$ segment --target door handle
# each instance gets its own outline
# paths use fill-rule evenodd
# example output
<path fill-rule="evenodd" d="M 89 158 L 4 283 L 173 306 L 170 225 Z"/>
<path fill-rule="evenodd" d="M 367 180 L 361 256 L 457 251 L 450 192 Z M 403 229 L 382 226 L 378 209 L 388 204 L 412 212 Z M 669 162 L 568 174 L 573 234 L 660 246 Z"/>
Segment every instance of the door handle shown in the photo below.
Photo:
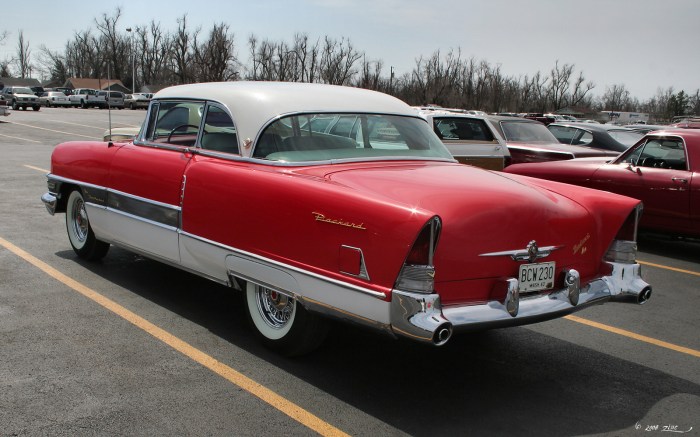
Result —
<path fill-rule="evenodd" d="M 679 183 L 686 184 L 688 183 L 688 180 L 686 178 L 674 177 L 673 176 L 672 180 Z"/>

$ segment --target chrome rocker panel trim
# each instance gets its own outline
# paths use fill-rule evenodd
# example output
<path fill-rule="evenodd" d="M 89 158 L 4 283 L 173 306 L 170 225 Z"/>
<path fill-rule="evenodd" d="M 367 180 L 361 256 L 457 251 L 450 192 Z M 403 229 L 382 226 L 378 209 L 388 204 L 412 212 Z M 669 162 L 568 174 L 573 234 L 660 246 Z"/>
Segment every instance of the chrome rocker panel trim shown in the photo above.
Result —
<path fill-rule="evenodd" d="M 651 286 L 641 278 L 641 266 L 637 264 L 608 263 L 612 268 L 611 274 L 581 285 L 576 270 L 566 271 L 566 287 L 547 294 L 534 297 L 521 298 L 517 290 L 517 279 L 511 278 L 503 281 L 508 290 L 505 301 L 490 301 L 484 304 L 449 307 L 441 307 L 439 295 L 414 293 L 397 290 L 392 291 L 391 314 L 392 330 L 395 334 L 438 345 L 445 344 L 453 330 L 465 331 L 497 328 L 527 324 L 548 320 L 578 311 L 593 305 L 609 301 L 644 304 L 651 296 Z"/>

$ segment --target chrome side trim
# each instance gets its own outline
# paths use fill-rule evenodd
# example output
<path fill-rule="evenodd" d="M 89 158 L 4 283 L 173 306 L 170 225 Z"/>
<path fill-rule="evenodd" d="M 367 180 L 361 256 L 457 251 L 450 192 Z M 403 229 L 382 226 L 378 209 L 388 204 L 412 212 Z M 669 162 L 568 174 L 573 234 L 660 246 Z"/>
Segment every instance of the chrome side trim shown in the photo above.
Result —
<path fill-rule="evenodd" d="M 150 222 L 159 223 L 170 227 L 177 228 L 179 224 L 180 208 L 172 205 L 165 204 L 160 202 L 148 200 L 121 192 L 107 189 L 107 205 L 109 209 L 118 212 L 128 214 L 134 217 L 138 217 Z"/>
<path fill-rule="evenodd" d="M 79 186 L 83 189 L 87 202 L 91 203 L 95 206 L 107 207 L 112 211 L 124 213 L 151 223 L 159 223 L 171 227 L 179 227 L 181 207 L 178 205 L 173 205 L 145 198 L 117 190 L 78 181 L 49 174 L 47 177 L 51 180 L 55 180 Z"/>
<path fill-rule="evenodd" d="M 355 291 L 380 299 L 385 299 L 387 294 L 379 292 L 342 281 L 331 278 L 287 264 L 259 255 L 229 246 L 180 230 L 179 231 L 180 235 L 188 237 L 226 250 L 233 254 L 254 259 L 256 262 L 263 263 L 278 267 L 283 269 L 300 273 L 331 284 Z"/>

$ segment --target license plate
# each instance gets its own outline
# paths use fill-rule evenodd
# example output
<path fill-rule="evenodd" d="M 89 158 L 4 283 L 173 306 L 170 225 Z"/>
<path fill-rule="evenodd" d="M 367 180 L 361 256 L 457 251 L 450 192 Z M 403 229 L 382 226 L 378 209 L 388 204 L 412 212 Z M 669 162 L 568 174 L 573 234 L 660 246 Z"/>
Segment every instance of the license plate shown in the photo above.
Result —
<path fill-rule="evenodd" d="M 524 264 L 519 267 L 519 291 L 522 292 L 547 290 L 554 287 L 555 261 L 542 263 Z"/>

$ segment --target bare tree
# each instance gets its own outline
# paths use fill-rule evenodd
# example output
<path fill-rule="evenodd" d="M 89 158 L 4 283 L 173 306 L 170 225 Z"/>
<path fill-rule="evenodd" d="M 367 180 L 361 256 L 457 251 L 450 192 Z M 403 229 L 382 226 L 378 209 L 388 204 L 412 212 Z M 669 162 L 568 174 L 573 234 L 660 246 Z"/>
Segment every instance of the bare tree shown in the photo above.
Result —
<path fill-rule="evenodd" d="M 52 81 L 63 83 L 68 79 L 68 69 L 65 56 L 57 52 L 53 52 L 44 45 L 40 46 L 39 65 L 45 75 Z"/>
<path fill-rule="evenodd" d="M 548 106 L 554 109 L 559 109 L 568 104 L 568 91 L 570 83 L 570 79 L 573 72 L 574 65 L 565 64 L 560 67 L 558 59 L 550 72 L 549 89 L 547 90 Z"/>
<path fill-rule="evenodd" d="M 111 77 L 123 78 L 125 72 L 128 71 L 130 50 L 128 37 L 117 31 L 117 25 L 121 16 L 121 9 L 117 7 L 113 16 L 108 16 L 105 12 L 99 20 L 95 19 L 95 25 L 101 34 L 101 38 L 99 39 L 101 68 L 96 77 L 101 77 L 106 68 L 110 68 Z"/>
<path fill-rule="evenodd" d="M 355 86 L 362 88 L 374 90 L 379 90 L 381 85 L 381 79 L 382 61 L 367 61 L 364 55 L 363 57 L 360 74 L 360 76 Z"/>
<path fill-rule="evenodd" d="M 344 38 L 339 41 L 326 36 L 322 47 L 319 68 L 319 78 L 324 83 L 339 85 L 348 85 L 353 77 L 357 72 L 355 68 L 355 63 L 363 56 L 359 52 L 355 50 L 350 41 Z"/>
<path fill-rule="evenodd" d="M 234 50 L 234 45 L 233 36 L 228 33 L 229 26 L 222 23 L 220 24 L 215 24 L 209 35 L 209 39 L 200 45 L 197 44 L 196 37 L 193 41 L 194 55 L 195 64 L 198 66 L 198 73 L 197 80 L 202 82 L 217 81 L 228 81 L 238 78 L 238 72 Z"/>
<path fill-rule="evenodd" d="M 192 67 L 194 58 L 189 46 L 196 40 L 201 28 L 197 28 L 191 36 L 187 27 L 187 16 L 186 14 L 177 20 L 178 28 L 174 38 L 172 47 L 173 49 L 171 61 L 171 67 L 174 77 L 176 83 L 183 84 L 193 82 L 195 79 L 194 71 L 192 71 Z"/>
<path fill-rule="evenodd" d="M 616 111 L 621 111 L 630 99 L 630 94 L 624 84 L 615 84 L 610 87 L 606 87 L 606 91 L 602 98 L 602 102 L 605 110 Z"/>
<path fill-rule="evenodd" d="M 163 32 L 159 23 L 152 20 L 149 27 L 137 27 L 135 32 L 138 41 L 134 50 L 137 50 L 138 67 L 137 71 L 141 71 L 141 83 L 145 84 L 162 83 L 168 81 L 168 74 L 167 67 L 169 55 L 172 51 L 173 42 L 173 38 L 169 35 Z M 137 83 L 139 83 L 138 72 L 132 80 Z"/>
<path fill-rule="evenodd" d="M 32 65 L 31 64 L 31 51 L 29 47 L 29 41 L 25 41 L 24 35 L 21 29 L 18 34 L 18 39 L 16 55 L 15 62 L 17 68 L 18 74 L 20 78 L 27 78 L 31 76 Z"/>

